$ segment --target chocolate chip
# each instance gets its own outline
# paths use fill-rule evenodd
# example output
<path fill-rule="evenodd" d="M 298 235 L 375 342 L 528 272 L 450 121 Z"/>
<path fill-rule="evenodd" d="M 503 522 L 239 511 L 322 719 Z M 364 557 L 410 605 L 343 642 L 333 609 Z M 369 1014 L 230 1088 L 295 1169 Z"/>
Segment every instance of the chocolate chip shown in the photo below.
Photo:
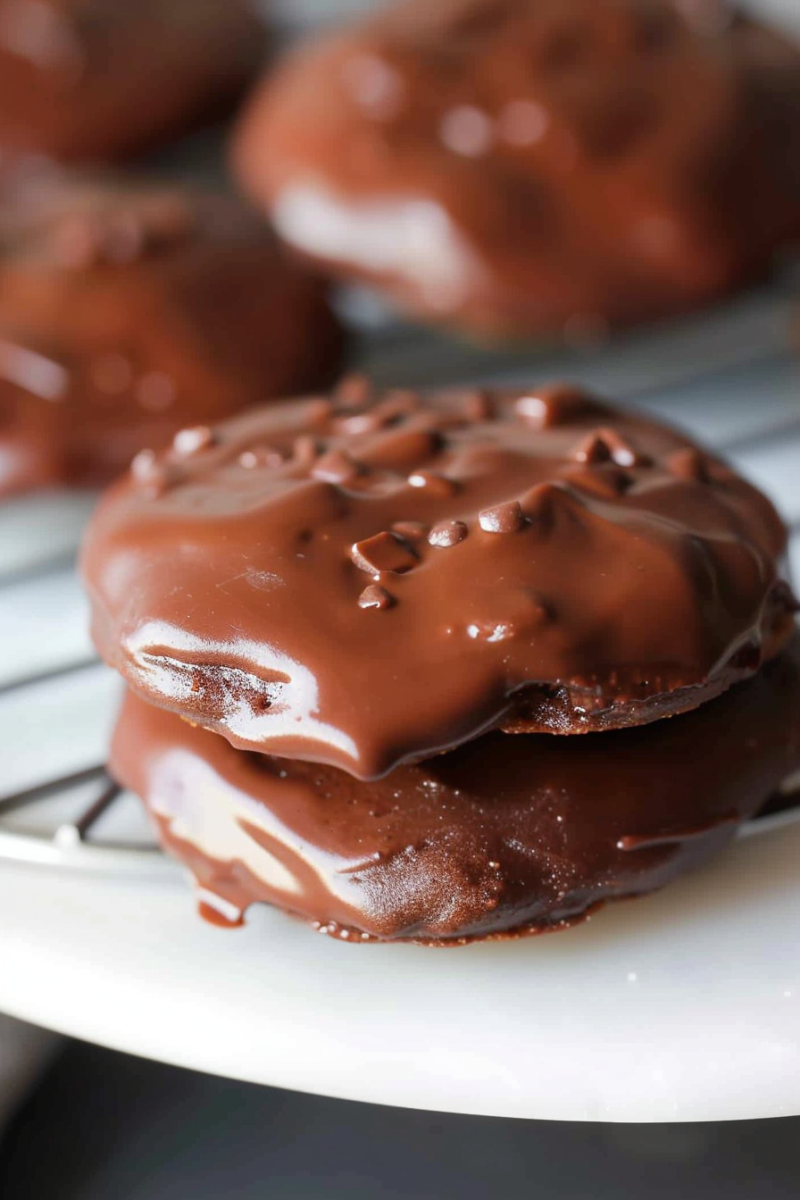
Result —
<path fill-rule="evenodd" d="M 570 498 L 570 493 L 563 487 L 550 483 L 542 483 L 536 485 L 523 495 L 521 504 L 526 517 L 540 529 L 548 531 L 553 527 L 560 512 L 571 520 L 576 520 L 575 503 Z"/>
<path fill-rule="evenodd" d="M 614 462 L 620 467 L 640 467 L 652 465 L 652 459 L 639 451 L 624 437 L 616 430 L 610 427 L 605 427 L 599 431 L 599 435 L 605 444 Z"/>
<path fill-rule="evenodd" d="M 323 425 L 327 423 L 333 414 L 333 404 L 327 397 L 316 397 L 307 401 L 307 407 L 304 408 L 304 416 L 305 420 L 308 425 Z"/>
<path fill-rule="evenodd" d="M 628 440 L 612 428 L 604 427 L 589 434 L 580 442 L 571 455 L 576 461 L 590 465 L 595 465 L 611 460 L 621 467 L 647 466 L 652 464 L 652 460 L 635 449 Z"/>
<path fill-rule="evenodd" d="M 371 407 L 362 411 L 354 409 L 352 413 L 338 417 L 335 422 L 336 430 L 349 436 L 354 436 L 376 432 L 383 428 L 384 422 L 378 413 Z"/>
<path fill-rule="evenodd" d="M 492 533 L 507 534 L 518 532 L 524 524 L 524 519 L 520 503 L 514 500 L 483 510 L 479 515 L 479 523 L 482 530 Z"/>
<path fill-rule="evenodd" d="M 468 531 L 466 524 L 458 519 L 439 523 L 432 528 L 428 537 L 428 542 L 433 546 L 441 548 L 449 548 L 455 546 L 467 537 Z"/>
<path fill-rule="evenodd" d="M 155 498 L 163 494 L 175 480 L 174 472 L 157 457 L 156 453 L 148 448 L 139 452 L 132 461 L 130 469 L 133 479 L 146 493 Z"/>
<path fill-rule="evenodd" d="M 355 462 L 344 452 L 340 450 L 331 450 L 319 458 L 314 465 L 311 472 L 314 478 L 334 483 L 344 483 L 352 480 L 364 471 L 360 464 Z"/>
<path fill-rule="evenodd" d="M 427 471 L 414 471 L 408 478 L 408 483 L 415 488 L 423 489 L 432 496 L 439 498 L 443 498 L 456 495 L 460 487 L 456 481 L 436 473 Z"/>
<path fill-rule="evenodd" d="M 257 445 L 241 453 L 238 460 L 240 465 L 246 469 L 254 469 L 260 467 L 269 467 L 274 468 L 282 466 L 285 460 L 281 451 L 271 446 Z"/>
<path fill-rule="evenodd" d="M 180 457 L 190 457 L 214 445 L 215 439 L 213 432 L 206 425 L 182 429 L 174 436 L 173 443 L 174 452 Z"/>
<path fill-rule="evenodd" d="M 419 559 L 409 545 L 394 533 L 384 531 L 351 546 L 351 559 L 359 569 L 377 577 L 383 572 L 404 573 L 415 567 Z"/>
<path fill-rule="evenodd" d="M 400 417 L 408 416 L 417 411 L 421 405 L 421 400 L 418 393 L 410 389 L 398 389 L 388 391 L 381 402 L 375 406 L 375 411 L 381 418 L 386 425 Z"/>
<path fill-rule="evenodd" d="M 405 469 L 435 456 L 441 447 L 441 439 L 435 432 L 405 429 L 399 429 L 385 434 L 362 452 L 362 459 L 372 466 L 387 469 Z"/>
<path fill-rule="evenodd" d="M 671 454 L 667 460 L 667 466 L 670 473 L 677 477 L 688 481 L 706 483 L 710 482 L 710 476 L 706 459 L 699 451 L 691 447 L 686 447 Z"/>
<path fill-rule="evenodd" d="M 370 405 L 366 403 L 362 406 L 351 406 L 353 410 L 344 412 L 337 421 L 337 428 L 346 434 L 353 435 L 373 433 L 399 422 L 402 418 L 411 414 L 420 406 L 420 399 L 417 393 L 410 391 L 397 389 L 386 394 L 379 404 Z"/>
<path fill-rule="evenodd" d="M 462 429 L 469 423 L 466 414 L 462 411 L 421 412 L 415 419 L 414 427 L 418 429 L 425 429 L 443 436 L 450 430 Z"/>
<path fill-rule="evenodd" d="M 482 389 L 476 389 L 465 394 L 463 403 L 466 416 L 470 421 L 479 422 L 492 420 L 495 415 L 495 408 L 492 396 L 486 391 Z"/>
<path fill-rule="evenodd" d="M 157 465 L 157 458 L 155 452 L 151 449 L 143 449 L 134 456 L 130 467 L 131 473 L 137 482 L 145 483 L 149 482 Z"/>
<path fill-rule="evenodd" d="M 515 411 L 520 417 L 542 429 L 568 424 L 592 411 L 599 412 L 603 408 L 579 389 L 568 385 L 551 385 L 519 398 L 515 403 Z"/>
<path fill-rule="evenodd" d="M 374 393 L 372 382 L 366 375 L 359 373 L 352 373 L 344 377 L 338 384 L 333 393 L 334 401 L 338 407 L 345 409 L 363 408 L 373 399 Z"/>
<path fill-rule="evenodd" d="M 603 437 L 595 433 L 591 433 L 582 440 L 573 452 L 572 457 L 578 462 L 592 465 L 610 460 L 611 454 L 610 450 Z"/>
<path fill-rule="evenodd" d="M 509 640 L 518 636 L 523 636 L 548 624 L 554 619 L 551 605 L 536 592 L 522 587 L 493 597 L 489 604 L 489 612 L 471 621 L 466 628 L 467 635 L 473 640 L 495 643 Z"/>
<path fill-rule="evenodd" d="M 430 526 L 422 522 L 414 521 L 398 521 L 393 523 L 391 527 L 392 531 L 396 533 L 406 540 L 414 542 L 425 539 L 429 533 Z"/>
<path fill-rule="evenodd" d="M 594 469 L 584 468 L 571 469 L 564 473 L 564 479 L 572 486 L 602 498 L 614 499 L 626 492 L 631 485 L 632 481 L 621 469 L 609 461 Z"/>
<path fill-rule="evenodd" d="M 370 584 L 361 593 L 358 599 L 358 606 L 363 609 L 373 609 L 384 610 L 392 606 L 394 602 L 394 598 L 386 589 L 379 585 L 375 584 Z"/>

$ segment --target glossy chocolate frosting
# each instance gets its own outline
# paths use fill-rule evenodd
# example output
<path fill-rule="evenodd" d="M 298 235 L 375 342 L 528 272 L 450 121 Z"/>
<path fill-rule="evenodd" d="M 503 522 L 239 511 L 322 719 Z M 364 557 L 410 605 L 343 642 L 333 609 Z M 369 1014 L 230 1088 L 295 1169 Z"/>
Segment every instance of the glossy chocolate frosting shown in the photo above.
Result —
<path fill-rule="evenodd" d="M 248 405 L 330 382 L 340 362 L 342 338 L 320 282 L 291 260 L 257 217 L 234 200 L 150 183 L 60 182 L 47 178 L 19 191 L 13 204 L 0 212 L 0 494 L 46 484 L 98 484 L 126 469 L 137 450 L 163 448 L 180 427 L 220 419 Z"/>
<path fill-rule="evenodd" d="M 139 152 L 217 113 L 239 93 L 264 56 L 264 26 L 247 0 L 0 0 L 0 152 L 36 153 L 72 161 L 107 161 Z"/>
<path fill-rule="evenodd" d="M 419 765 L 401 767 L 377 783 L 360 783 L 342 771 L 238 751 L 223 740 L 129 695 L 114 738 L 112 770 L 145 800 L 165 847 L 195 874 L 202 910 L 213 919 L 235 923 L 252 902 L 268 902 L 313 921 L 322 932 L 350 940 L 397 939 L 444 942 L 560 930 L 602 902 L 652 891 L 712 855 L 800 766 L 800 653 L 797 642 L 752 679 L 693 712 L 642 728 L 571 739 L 494 733 Z"/>
<path fill-rule="evenodd" d="M 335 396 L 263 408 L 211 429 L 186 431 L 160 459 L 141 459 L 102 502 L 88 533 L 82 562 L 92 601 L 94 639 L 103 657 L 149 700 L 223 734 L 240 747 L 340 766 L 361 778 L 376 778 L 404 760 L 425 758 L 500 724 L 505 729 L 567 733 L 642 723 L 700 704 L 750 673 L 786 639 L 794 603 L 780 573 L 786 531 L 768 500 L 725 465 L 661 425 L 612 409 L 567 386 L 512 392 L 385 393 L 371 398 L 365 380 L 347 380 Z"/>
<path fill-rule="evenodd" d="M 596 336 L 605 329 L 685 310 L 765 270 L 777 246 L 800 236 L 800 51 L 774 33 L 734 14 L 721 0 L 407 0 L 300 50 L 264 82 L 244 114 L 233 148 L 233 162 L 250 195 L 269 208 L 277 228 L 295 246 L 339 271 L 381 284 L 411 310 L 488 334 Z"/>

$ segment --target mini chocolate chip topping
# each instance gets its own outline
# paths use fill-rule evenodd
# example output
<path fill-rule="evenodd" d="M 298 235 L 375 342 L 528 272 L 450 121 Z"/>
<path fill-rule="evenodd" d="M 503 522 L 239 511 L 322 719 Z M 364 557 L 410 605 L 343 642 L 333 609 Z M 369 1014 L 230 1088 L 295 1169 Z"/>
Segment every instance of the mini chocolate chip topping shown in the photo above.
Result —
<path fill-rule="evenodd" d="M 393 597 L 386 589 L 377 584 L 373 584 L 366 587 L 360 595 L 358 601 L 359 607 L 366 609 L 376 609 L 383 610 L 389 608 L 393 602 Z"/>
<path fill-rule="evenodd" d="M 485 532 L 506 534 L 518 532 L 523 526 L 524 518 L 519 501 L 513 500 L 482 511 L 479 515 L 479 525 Z"/>
<path fill-rule="evenodd" d="M 677 477 L 688 481 L 709 482 L 709 473 L 705 459 L 702 453 L 693 447 L 689 447 L 677 451 L 669 457 L 667 461 L 668 469 Z"/>
<path fill-rule="evenodd" d="M 428 534 L 428 540 L 431 545 L 443 548 L 450 548 L 461 542 L 467 537 L 468 531 L 467 525 L 463 521 L 452 520 L 438 523 Z"/>
<path fill-rule="evenodd" d="M 182 429 L 173 437 L 173 450 L 178 457 L 185 458 L 201 452 L 214 444 L 214 435 L 206 425 Z"/>
<path fill-rule="evenodd" d="M 351 557 L 358 568 L 377 577 L 384 573 L 403 573 L 414 567 L 418 561 L 416 555 L 397 534 L 390 532 L 382 532 L 352 546 Z"/>
<path fill-rule="evenodd" d="M 567 733 L 645 723 L 705 702 L 776 653 L 792 628 L 792 600 L 780 572 L 787 534 L 769 502 L 721 461 L 703 452 L 703 472 L 681 470 L 701 453 L 677 432 L 569 389 L 487 392 L 483 415 L 471 416 L 462 392 L 386 396 L 361 384 L 357 399 L 362 422 L 357 431 L 341 429 L 341 396 L 259 408 L 187 439 L 203 451 L 148 456 L 102 501 L 83 553 L 98 649 L 140 693 L 247 748 L 336 765 L 364 778 L 379 776 L 401 761 L 422 758 L 490 728 Z M 599 437 L 608 452 L 576 462 L 575 448 Z M 424 462 L 410 462 L 405 448 L 416 446 Z M 404 452 L 385 454 L 388 437 Z M 374 621 L 361 608 L 381 610 Z"/>

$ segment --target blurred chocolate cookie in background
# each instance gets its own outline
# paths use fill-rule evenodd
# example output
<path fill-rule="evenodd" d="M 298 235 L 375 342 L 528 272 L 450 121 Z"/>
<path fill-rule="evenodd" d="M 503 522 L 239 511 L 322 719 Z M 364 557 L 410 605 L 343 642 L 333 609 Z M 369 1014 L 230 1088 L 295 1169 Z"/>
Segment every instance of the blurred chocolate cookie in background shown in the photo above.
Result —
<path fill-rule="evenodd" d="M 69 161 L 96 162 L 121 159 L 149 148 L 223 112 L 231 105 L 261 61 L 266 43 L 265 26 L 248 0 L 0 0 L 0 153 L 39 154 Z"/>
<path fill-rule="evenodd" d="M 690 310 L 766 272 L 777 250 L 800 237 L 800 49 L 717 0 L 405 0 L 347 29 L 302 47 L 260 86 L 241 120 L 232 149 L 233 164 L 250 195 L 267 208 L 283 238 L 337 274 L 378 284 L 408 311 L 486 336 L 596 338 L 611 329 Z"/>

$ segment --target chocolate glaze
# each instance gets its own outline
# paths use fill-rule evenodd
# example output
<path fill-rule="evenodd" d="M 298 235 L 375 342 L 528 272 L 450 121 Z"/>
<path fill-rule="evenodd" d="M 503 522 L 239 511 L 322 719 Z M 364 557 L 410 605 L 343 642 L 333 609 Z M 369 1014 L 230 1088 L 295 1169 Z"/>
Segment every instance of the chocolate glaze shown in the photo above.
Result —
<path fill-rule="evenodd" d="M 233 162 L 250 195 L 270 208 L 275 224 L 290 242 L 337 271 L 380 283 L 412 311 L 490 334 L 596 336 L 608 328 L 685 310 L 765 270 L 777 246 L 800 237 L 800 50 L 732 10 L 718 0 L 405 0 L 350 28 L 306 46 L 266 79 L 244 113 L 233 148 Z"/>
<path fill-rule="evenodd" d="M 0 213 L 0 494 L 44 484 L 98 484 L 119 474 L 141 448 L 163 448 L 182 426 L 217 420 L 249 404 L 329 382 L 341 361 L 342 338 L 320 283 L 290 259 L 254 215 L 233 200 L 149 183 L 61 182 L 48 178 L 16 193 L 14 204 Z"/>
<path fill-rule="evenodd" d="M 114 738 L 112 766 L 120 780 L 144 798 L 165 848 L 188 866 L 196 878 L 205 913 L 234 924 L 252 902 L 269 902 L 314 922 L 321 931 L 350 940 L 405 939 L 435 943 L 563 929 L 603 902 L 653 891 L 716 852 L 800 764 L 800 648 L 796 639 L 789 650 L 749 681 L 693 712 L 642 728 L 572 739 L 492 734 L 422 764 L 401 767 L 377 783 L 359 783 L 342 771 L 238 751 L 223 740 L 129 695 Z"/>
<path fill-rule="evenodd" d="M 263 25 L 247 0 L 0 0 L 0 151 L 43 154 L 70 161 L 108 161 L 139 152 L 218 113 L 236 97 L 263 57 L 265 38 Z"/>
<path fill-rule="evenodd" d="M 240 747 L 340 766 L 361 778 L 378 777 L 403 760 L 425 758 L 499 724 L 506 729 L 571 733 L 645 722 L 698 705 L 754 671 L 787 637 L 795 604 L 779 572 L 786 532 L 768 500 L 725 465 L 661 425 L 610 408 L 567 386 L 512 392 L 385 393 L 369 400 L 349 383 L 337 395 L 252 411 L 215 429 L 204 442 L 148 461 L 106 495 L 88 533 L 82 562 L 92 601 L 94 639 L 102 655 L 145 697 L 225 736 Z"/>

